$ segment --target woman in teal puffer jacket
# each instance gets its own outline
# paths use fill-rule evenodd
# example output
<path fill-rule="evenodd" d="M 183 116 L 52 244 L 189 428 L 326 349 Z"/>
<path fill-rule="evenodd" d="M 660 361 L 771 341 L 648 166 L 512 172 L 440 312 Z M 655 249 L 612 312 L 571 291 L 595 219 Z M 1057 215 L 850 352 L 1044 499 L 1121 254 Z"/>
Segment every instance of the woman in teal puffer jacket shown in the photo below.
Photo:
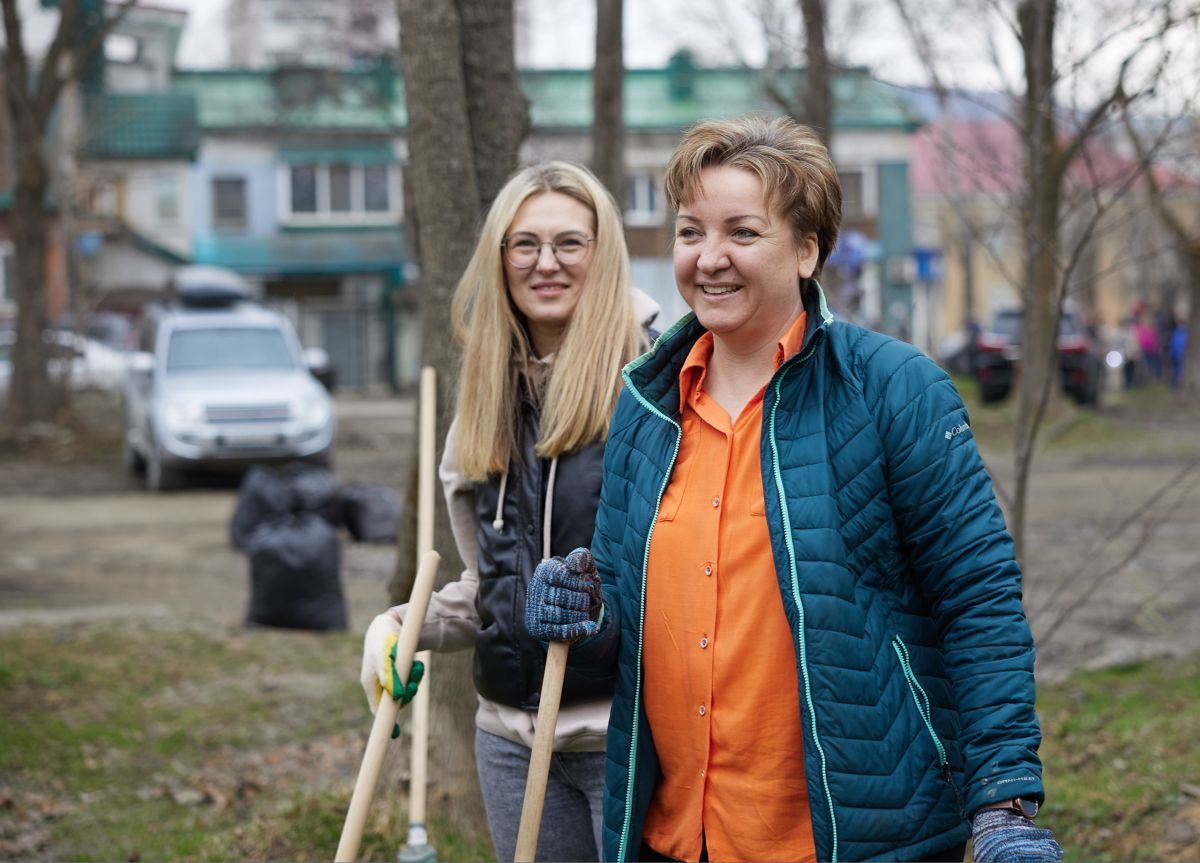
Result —
<path fill-rule="evenodd" d="M 668 167 L 667 194 L 676 210 L 676 284 L 694 312 L 665 333 L 650 352 L 629 365 L 606 447 L 604 483 L 592 549 L 542 564 L 531 581 L 525 615 L 531 635 L 571 641 L 573 668 L 618 676 L 608 738 L 604 840 L 606 859 L 744 859 L 773 847 L 772 859 L 867 860 L 960 860 L 973 827 L 975 860 L 1061 860 L 1059 845 L 1031 820 L 1043 800 L 1031 634 L 1022 608 L 1019 567 L 960 398 L 945 373 L 911 346 L 832 318 L 815 277 L 834 246 L 840 222 L 840 190 L 829 154 L 811 131 L 788 120 L 749 118 L 699 124 L 685 136 Z M 753 482 L 738 482 L 732 459 L 695 462 L 697 417 L 716 416 L 729 441 L 748 431 L 740 420 L 750 416 Z M 713 566 L 693 567 L 683 543 L 665 558 L 660 543 L 682 530 L 677 521 L 697 476 L 713 481 L 724 491 L 695 520 L 692 543 L 713 548 Z M 723 727 L 791 706 L 789 757 L 763 757 L 763 739 L 721 737 Z M 741 691 L 728 642 L 759 636 L 763 655 L 785 658 L 764 671 L 749 655 L 740 670 L 765 681 L 754 698 L 724 696 L 711 682 L 724 679 L 727 692 Z M 765 566 L 731 555 L 726 519 L 742 529 L 758 529 L 739 512 L 764 514 Z M 715 613 L 698 643 L 670 649 L 676 633 L 699 633 L 684 613 L 715 571 Z M 683 710 L 703 724 L 698 757 L 676 739 Z M 780 787 L 796 797 L 780 808 L 738 798 L 731 788 L 750 795 Z M 766 589 L 776 610 L 747 621 L 743 603 Z M 736 764 L 742 746 L 750 776 L 721 778 L 717 764 Z M 768 844 L 789 831 L 801 837 L 792 844 Z M 680 763 L 700 768 L 678 776 Z"/>

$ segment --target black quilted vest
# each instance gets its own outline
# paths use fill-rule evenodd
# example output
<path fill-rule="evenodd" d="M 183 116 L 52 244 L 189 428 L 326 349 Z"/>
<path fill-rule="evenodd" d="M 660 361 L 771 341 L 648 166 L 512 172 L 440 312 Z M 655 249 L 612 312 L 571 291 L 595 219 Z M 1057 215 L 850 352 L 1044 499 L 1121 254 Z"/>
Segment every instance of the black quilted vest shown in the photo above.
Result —
<path fill-rule="evenodd" d="M 479 544 L 477 608 L 481 621 L 475 644 L 474 677 L 478 693 L 494 702 L 529 710 L 537 710 L 546 649 L 528 634 L 524 622 L 524 607 L 527 583 L 542 555 L 544 517 L 550 461 L 535 456 L 539 422 L 538 408 L 526 395 L 521 400 L 516 453 L 510 463 L 503 504 L 503 526 L 494 525 L 501 480 L 499 475 L 475 486 Z M 603 443 L 595 443 L 558 459 L 552 508 L 550 555 L 563 557 L 578 546 L 591 546 L 603 472 Z M 582 675 L 567 669 L 561 703 L 611 697 L 614 679 Z"/>

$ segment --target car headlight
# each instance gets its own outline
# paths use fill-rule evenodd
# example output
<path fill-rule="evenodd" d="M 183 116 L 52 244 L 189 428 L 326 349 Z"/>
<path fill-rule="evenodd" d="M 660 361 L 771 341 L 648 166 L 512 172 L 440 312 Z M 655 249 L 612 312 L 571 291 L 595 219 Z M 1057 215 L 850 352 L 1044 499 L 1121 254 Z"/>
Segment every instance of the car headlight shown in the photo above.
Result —
<path fill-rule="evenodd" d="M 202 422 L 205 416 L 205 407 L 202 402 L 190 400 L 167 401 L 163 406 L 163 417 L 167 424 L 174 427 L 192 425 Z"/>
<path fill-rule="evenodd" d="M 325 423 L 329 416 L 329 405 L 327 399 L 316 396 L 295 399 L 291 405 L 291 415 L 298 422 L 305 425 L 320 425 Z"/>

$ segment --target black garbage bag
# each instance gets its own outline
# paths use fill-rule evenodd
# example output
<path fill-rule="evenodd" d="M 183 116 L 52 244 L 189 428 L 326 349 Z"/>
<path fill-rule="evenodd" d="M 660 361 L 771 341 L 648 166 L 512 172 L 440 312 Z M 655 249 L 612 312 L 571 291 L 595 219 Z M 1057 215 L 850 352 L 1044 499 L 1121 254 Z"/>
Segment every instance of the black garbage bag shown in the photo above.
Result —
<path fill-rule="evenodd" d="M 317 630 L 345 629 L 348 625 L 340 577 L 340 542 L 333 527 L 314 513 L 299 513 L 260 527 L 252 536 L 249 548 L 251 592 L 246 624 Z"/>
<path fill-rule="evenodd" d="M 297 512 L 306 512 L 316 514 L 335 527 L 343 525 L 342 502 L 339 483 L 332 473 L 327 469 L 300 462 L 286 464 L 282 472 L 292 492 L 292 511 Z"/>
<path fill-rule="evenodd" d="M 372 543 L 391 543 L 397 540 L 402 510 L 401 502 L 397 494 L 387 486 L 379 483 L 351 483 L 344 486 L 341 491 L 343 521 L 351 536 L 357 541 Z"/>
<path fill-rule="evenodd" d="M 253 533 L 263 526 L 286 516 L 292 511 L 293 495 L 291 487 L 275 470 L 266 467 L 256 466 L 247 471 L 240 485 L 237 504 L 230 525 L 230 542 L 237 549 L 248 550 Z"/>

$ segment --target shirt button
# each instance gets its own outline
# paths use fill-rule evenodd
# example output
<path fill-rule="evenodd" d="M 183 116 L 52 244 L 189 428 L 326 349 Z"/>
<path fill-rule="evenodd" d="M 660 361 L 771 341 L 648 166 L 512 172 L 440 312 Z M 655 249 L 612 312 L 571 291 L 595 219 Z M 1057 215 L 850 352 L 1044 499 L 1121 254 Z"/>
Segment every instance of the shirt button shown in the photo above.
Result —
<path fill-rule="evenodd" d="M 701 637 L 699 644 L 700 648 L 703 649 L 707 647 L 709 642 L 707 637 Z"/>
<path fill-rule="evenodd" d="M 720 502 L 720 498 L 715 496 L 712 500 L 712 505 L 715 509 L 716 508 L 718 507 Z"/>
<path fill-rule="evenodd" d="M 699 706 L 699 715 L 704 716 L 706 713 L 706 708 L 703 704 Z"/>
<path fill-rule="evenodd" d="M 712 565 L 707 563 L 704 567 L 704 574 L 707 576 L 711 576 L 713 571 Z"/>

